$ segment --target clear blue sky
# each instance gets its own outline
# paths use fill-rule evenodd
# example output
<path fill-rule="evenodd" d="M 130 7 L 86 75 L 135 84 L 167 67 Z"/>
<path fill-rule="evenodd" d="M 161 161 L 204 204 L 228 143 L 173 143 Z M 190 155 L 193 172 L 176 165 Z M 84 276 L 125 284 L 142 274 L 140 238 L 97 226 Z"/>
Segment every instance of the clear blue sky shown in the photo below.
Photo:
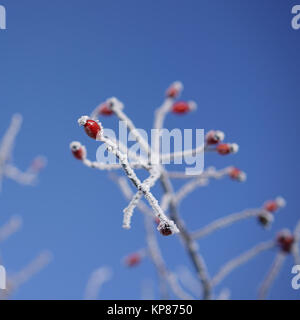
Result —
<path fill-rule="evenodd" d="M 248 175 L 247 184 L 240 184 L 227 180 L 215 182 L 193 194 L 181 207 L 187 226 L 191 229 L 202 226 L 216 218 L 245 208 L 259 206 L 267 199 L 280 195 L 285 196 L 288 206 L 277 214 L 273 228 L 269 231 L 262 230 L 255 221 L 246 221 L 209 237 L 198 243 L 213 275 L 224 262 L 261 241 L 269 239 L 282 227 L 293 227 L 299 218 L 299 149 L 298 145 L 299 121 L 300 32 L 291 28 L 291 8 L 297 1 L 245 0 L 144 1 L 138 0 L 87 1 L 29 0 L 24 1 L 0 0 L 7 10 L 7 31 L 0 31 L 0 135 L 4 132 L 14 111 L 24 115 L 24 123 L 14 154 L 16 163 L 24 170 L 36 154 L 45 154 L 49 162 L 47 169 L 42 173 L 38 187 L 24 187 L 6 179 L 0 198 L 0 225 L 15 213 L 24 217 L 24 228 L 1 246 L 8 271 L 17 271 L 45 247 L 54 253 L 54 261 L 46 269 L 21 288 L 14 298 L 21 299 L 82 299 L 87 279 L 94 269 L 105 264 L 114 270 L 114 279 L 105 285 L 100 296 L 105 299 L 139 299 L 141 294 L 141 284 L 144 279 L 156 279 L 155 270 L 147 259 L 138 268 L 129 270 L 122 266 L 121 260 L 126 254 L 144 246 L 144 231 L 141 215 L 136 214 L 132 230 L 121 230 L 122 210 L 127 203 L 105 173 L 97 172 L 84 167 L 70 155 L 68 144 L 73 140 L 79 140 L 87 145 L 90 156 L 94 159 L 97 145 L 78 128 L 76 120 L 106 98 L 115 95 L 125 103 L 127 112 L 141 128 L 151 129 L 153 111 L 161 103 L 165 89 L 173 80 L 181 80 L 185 86 L 183 98 L 196 100 L 199 107 L 197 113 L 183 117 L 170 116 L 167 121 L 167 127 L 217 129 L 226 131 L 228 141 L 236 141 L 240 146 L 240 152 L 236 156 L 220 157 L 211 154 L 206 157 L 206 166 L 213 165 L 220 168 L 233 164 L 245 170 Z M 227 278 L 223 285 L 230 288 L 234 299 L 255 298 L 258 286 L 270 265 L 275 252 L 262 255 Z M 159 239 L 170 270 L 174 270 L 181 265 L 190 263 L 176 237 Z M 294 291 L 290 286 L 292 261 L 289 257 L 269 297 L 276 299 L 283 298 L 300 299 L 300 291 Z M 106 125 L 113 127 L 114 119 L 107 119 Z"/>

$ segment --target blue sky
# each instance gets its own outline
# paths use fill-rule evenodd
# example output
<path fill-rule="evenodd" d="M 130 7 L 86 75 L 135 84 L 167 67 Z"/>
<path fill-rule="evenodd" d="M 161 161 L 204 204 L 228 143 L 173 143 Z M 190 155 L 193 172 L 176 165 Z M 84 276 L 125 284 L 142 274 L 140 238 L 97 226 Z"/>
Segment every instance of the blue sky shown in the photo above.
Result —
<path fill-rule="evenodd" d="M 17 271 L 29 261 L 42 249 L 50 249 L 54 255 L 53 262 L 18 291 L 14 299 L 81 299 L 90 273 L 99 266 L 107 265 L 114 269 L 114 277 L 103 289 L 100 296 L 105 299 L 140 299 L 142 281 L 153 279 L 156 288 L 156 273 L 150 261 L 146 259 L 138 268 L 127 270 L 121 263 L 121 259 L 127 254 L 144 246 L 144 233 L 142 217 L 138 213 L 134 218 L 133 228 L 129 231 L 121 229 L 122 210 L 127 203 L 105 173 L 97 172 L 84 167 L 70 155 L 68 145 L 73 140 L 79 140 L 87 146 L 90 157 L 95 157 L 97 144 L 86 136 L 76 123 L 78 117 L 89 112 L 100 102 L 114 95 L 125 103 L 127 112 L 139 128 L 151 129 L 154 109 L 162 102 L 164 91 L 172 81 L 180 80 L 186 85 L 182 99 L 194 99 L 198 104 L 197 113 L 183 117 L 169 116 L 166 123 L 167 128 L 189 128 L 220 129 L 226 132 L 227 140 L 238 142 L 241 151 L 234 156 L 222 157 L 212 154 L 205 156 L 206 166 L 213 165 L 220 168 L 233 164 L 248 172 L 248 181 L 244 185 L 227 180 L 214 182 L 193 194 L 180 208 L 188 227 L 193 230 L 221 216 L 247 208 L 259 206 L 267 199 L 280 195 L 286 198 L 288 206 L 277 215 L 271 231 L 262 230 L 254 221 L 247 221 L 217 233 L 199 242 L 200 249 L 207 262 L 210 274 L 214 274 L 224 262 L 261 241 L 272 238 L 281 227 L 293 228 L 299 217 L 299 202 L 297 182 L 299 175 L 298 123 L 299 119 L 300 32 L 291 28 L 291 8 L 297 1 L 245 0 L 144 1 L 136 0 L 90 1 L 0 0 L 7 10 L 7 30 L 0 32 L 0 136 L 6 130 L 13 112 L 20 112 L 24 117 L 24 123 L 17 141 L 14 158 L 19 167 L 25 169 L 35 155 L 42 154 L 48 158 L 48 168 L 41 174 L 39 186 L 24 187 L 6 179 L 0 198 L 0 225 L 13 214 L 21 214 L 24 220 L 24 228 L 2 245 L 1 250 L 8 270 Z M 217 292 L 224 286 L 230 288 L 234 299 L 255 299 L 258 285 L 271 264 L 274 252 L 263 254 L 227 278 Z M 299 299 L 300 291 L 294 291 L 290 286 L 292 261 L 289 257 L 269 296 L 274 299 Z M 174 270 L 182 264 L 191 265 L 177 238 L 160 238 L 160 243 L 170 269 Z M 104 119 L 106 127 L 115 127 L 115 119 Z"/>

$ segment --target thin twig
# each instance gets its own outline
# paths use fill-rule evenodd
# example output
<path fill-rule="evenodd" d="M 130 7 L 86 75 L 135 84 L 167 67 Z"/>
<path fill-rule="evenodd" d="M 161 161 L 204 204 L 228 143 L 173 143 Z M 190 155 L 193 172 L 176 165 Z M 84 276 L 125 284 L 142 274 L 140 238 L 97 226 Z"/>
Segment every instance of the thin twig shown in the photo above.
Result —
<path fill-rule="evenodd" d="M 262 283 L 259 289 L 259 294 L 258 296 L 260 300 L 262 300 L 266 299 L 267 294 L 275 279 L 280 271 L 283 264 L 286 258 L 286 254 L 279 252 L 276 256 L 271 266 L 271 267 Z"/>
<path fill-rule="evenodd" d="M 127 159 L 127 156 L 122 153 L 117 147 L 115 143 L 108 138 L 103 136 L 100 140 L 107 144 L 107 150 L 115 155 L 119 159 L 123 169 L 127 176 L 138 190 L 142 192 L 144 196 L 152 208 L 157 218 L 169 225 L 173 233 L 180 232 L 174 223 L 174 222 L 170 221 L 161 208 L 158 203 L 157 199 L 153 195 L 148 189 L 148 187 L 145 187 L 137 176 L 134 171 L 131 167 Z"/>
<path fill-rule="evenodd" d="M 269 242 L 264 242 L 260 243 L 251 249 L 242 254 L 226 263 L 211 280 L 211 285 L 214 286 L 218 285 L 225 277 L 238 267 L 244 264 L 262 252 L 270 249 L 274 247 L 275 245 L 274 241 L 267 241 Z"/>
<path fill-rule="evenodd" d="M 164 282 L 168 282 L 167 283 L 172 291 L 178 298 L 186 300 L 193 299 L 193 297 L 191 296 L 182 289 L 178 283 L 177 279 L 168 271 L 163 258 L 158 244 L 154 233 L 153 224 L 153 219 L 151 219 L 151 210 L 144 202 L 140 201 L 137 205 L 139 210 L 145 213 L 144 221 L 146 233 L 147 246 L 150 257 L 158 273 L 160 279 L 163 297 L 166 297 L 166 293 L 164 290 Z M 133 196 L 133 193 L 128 185 L 127 180 L 122 177 L 114 179 L 118 184 L 125 197 L 130 200 Z"/>
<path fill-rule="evenodd" d="M 209 276 L 207 270 L 206 265 L 203 258 L 197 250 L 197 245 L 185 227 L 183 221 L 179 218 L 179 214 L 177 208 L 173 190 L 171 183 L 164 170 L 160 178 L 162 185 L 165 193 L 172 195 L 170 203 L 170 209 L 171 217 L 174 221 L 180 231 L 179 234 L 185 246 L 194 266 L 198 277 L 202 284 L 203 288 L 203 298 L 206 300 L 211 299 L 211 288 Z"/>
<path fill-rule="evenodd" d="M 40 271 L 46 266 L 49 264 L 52 259 L 52 255 L 49 251 L 45 251 L 41 253 L 32 261 L 20 271 L 17 273 L 11 276 L 7 279 L 7 287 L 5 291 L 4 289 L 1 295 L 0 293 L 0 299 L 6 299 L 14 293 L 21 286 L 26 282 L 33 276 Z"/>
<path fill-rule="evenodd" d="M 110 280 L 112 276 L 112 271 L 110 268 L 106 267 L 101 267 L 92 272 L 87 283 L 84 298 L 86 300 L 96 300 L 98 296 L 100 290 L 104 283 Z"/>
<path fill-rule="evenodd" d="M 226 227 L 229 226 L 234 223 L 245 219 L 251 217 L 256 216 L 263 210 L 261 209 L 247 209 L 243 211 L 238 213 L 231 214 L 222 218 L 216 220 L 199 230 L 192 233 L 192 238 L 195 239 L 199 239 L 210 234 L 215 231 Z"/>
<path fill-rule="evenodd" d="M 20 229 L 22 225 L 22 221 L 21 217 L 17 216 L 13 216 L 7 223 L 0 228 L 0 243 L 4 241 L 9 237 Z"/>
<path fill-rule="evenodd" d="M 130 227 L 131 222 L 131 218 L 133 214 L 135 208 L 139 202 L 143 195 L 143 193 L 140 189 L 132 198 L 128 206 L 123 210 L 124 214 L 123 221 L 123 228 L 129 229 Z M 157 167 L 153 167 L 148 171 L 150 172 L 150 176 L 144 180 L 142 184 L 143 184 L 144 188 L 149 190 L 150 192 L 150 189 L 155 183 L 159 177 L 160 176 L 160 172 Z"/>

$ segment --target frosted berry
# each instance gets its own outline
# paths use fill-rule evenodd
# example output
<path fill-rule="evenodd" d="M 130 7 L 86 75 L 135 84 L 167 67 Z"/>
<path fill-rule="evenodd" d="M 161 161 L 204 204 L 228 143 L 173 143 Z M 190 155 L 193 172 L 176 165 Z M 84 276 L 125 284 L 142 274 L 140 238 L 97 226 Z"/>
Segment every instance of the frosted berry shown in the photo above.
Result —
<path fill-rule="evenodd" d="M 234 167 L 229 170 L 229 174 L 230 178 L 237 181 L 242 182 L 246 180 L 246 174 L 242 171 L 239 169 L 235 167 Z"/>
<path fill-rule="evenodd" d="M 86 156 L 86 152 L 85 147 L 80 144 L 80 142 L 73 142 L 70 144 L 70 148 L 72 153 L 75 158 L 79 160 L 83 160 Z"/>
<path fill-rule="evenodd" d="M 283 252 L 288 253 L 290 253 L 292 249 L 293 245 L 295 241 L 294 237 L 290 232 L 289 230 L 282 230 L 277 236 L 277 244 Z"/>
<path fill-rule="evenodd" d="M 223 132 L 218 130 L 217 131 L 213 130 L 212 130 L 207 133 L 205 139 L 206 137 L 206 144 L 209 145 L 217 144 L 224 140 L 225 136 Z"/>
<path fill-rule="evenodd" d="M 92 120 L 87 120 L 87 121 L 84 127 L 87 134 L 89 136 L 95 140 L 101 130 L 100 126 L 99 125 L 96 121 Z"/>
<path fill-rule="evenodd" d="M 274 219 L 273 215 L 269 212 L 265 211 L 262 211 L 258 216 L 258 218 L 257 216 L 259 222 L 263 227 L 267 227 L 271 225 L 274 220 Z"/>
<path fill-rule="evenodd" d="M 113 112 L 107 103 L 104 103 L 100 105 L 99 108 L 99 114 L 106 116 L 109 116 L 113 114 Z"/>
<path fill-rule="evenodd" d="M 195 102 L 189 101 L 190 102 L 181 101 L 177 101 L 179 102 L 175 102 L 172 107 L 172 112 L 176 114 L 184 114 L 189 112 L 195 109 L 196 107 L 196 106 Z"/>
<path fill-rule="evenodd" d="M 164 236 L 168 236 L 173 234 L 172 227 L 167 223 L 163 221 L 159 223 L 159 225 L 157 229 L 158 229 L 160 233 Z"/>
<path fill-rule="evenodd" d="M 232 153 L 236 153 L 238 150 L 238 145 L 234 143 L 230 144 L 228 143 L 225 143 L 217 145 L 216 149 L 219 154 L 222 155 L 226 155 Z"/>
<path fill-rule="evenodd" d="M 174 98 L 172 99 L 179 97 L 180 94 L 183 88 L 182 82 L 176 81 L 168 88 L 166 92 L 166 96 L 169 98 Z"/>
<path fill-rule="evenodd" d="M 285 201 L 282 197 L 278 197 L 274 200 L 270 200 L 266 202 L 265 203 L 263 207 L 266 211 L 271 212 L 275 212 L 281 208 L 285 206 L 286 202 Z"/>
<path fill-rule="evenodd" d="M 271 201 L 267 201 L 264 205 L 264 209 L 268 211 L 269 212 L 274 212 L 278 210 L 278 207 L 276 201 L 270 200 Z"/>
<path fill-rule="evenodd" d="M 137 265 L 141 262 L 142 258 L 141 254 L 139 253 L 133 253 L 131 254 L 125 258 L 125 263 L 128 267 L 132 267 Z"/>
<path fill-rule="evenodd" d="M 97 139 L 102 133 L 102 129 L 100 123 L 97 121 L 89 119 L 89 117 L 87 116 L 82 116 L 78 121 L 79 125 L 84 126 L 85 131 L 90 138 Z"/>

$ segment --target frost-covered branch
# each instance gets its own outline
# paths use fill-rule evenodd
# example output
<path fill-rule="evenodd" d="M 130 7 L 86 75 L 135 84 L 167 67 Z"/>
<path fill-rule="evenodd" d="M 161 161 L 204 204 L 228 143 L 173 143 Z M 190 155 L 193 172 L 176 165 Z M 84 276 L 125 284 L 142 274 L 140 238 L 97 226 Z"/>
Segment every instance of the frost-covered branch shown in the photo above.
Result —
<path fill-rule="evenodd" d="M 0 190 L 2 185 L 2 179 L 5 177 L 9 178 L 21 184 L 28 185 L 33 185 L 36 181 L 37 176 L 41 169 L 45 166 L 46 162 L 45 158 L 41 157 L 34 159 L 31 165 L 27 170 L 28 171 L 23 172 L 14 165 L 12 163 L 12 153 L 14 145 L 15 140 L 20 130 L 22 122 L 22 116 L 18 114 L 14 114 L 12 118 L 10 125 L 1 141 L 0 148 Z"/>
<path fill-rule="evenodd" d="M 30 280 L 33 276 L 39 272 L 44 268 L 51 262 L 52 258 L 52 254 L 47 251 L 45 251 L 39 254 L 39 255 L 20 271 L 12 276 L 8 277 L 7 282 L 7 286 L 6 290 L 3 290 L 2 295 L 0 293 L 0 299 L 6 299 L 14 293 L 21 286 L 26 282 Z"/>
<path fill-rule="evenodd" d="M 169 286 L 172 291 L 178 298 L 186 300 L 194 298 L 181 288 L 176 278 L 173 274 L 168 271 L 163 258 L 158 244 L 154 233 L 153 224 L 153 220 L 151 217 L 151 212 L 150 208 L 145 205 L 141 200 L 137 205 L 139 210 L 145 213 L 144 222 L 146 233 L 146 237 L 148 252 L 151 259 L 158 273 L 161 283 L 166 282 Z M 129 185 L 128 184 L 126 179 L 121 177 L 116 179 L 115 179 L 124 195 L 127 199 L 131 199 L 134 196 Z M 163 284 L 161 288 L 164 288 Z"/>
<path fill-rule="evenodd" d="M 184 288 L 185 288 L 195 296 L 195 297 L 200 298 L 199 294 L 201 291 L 201 286 L 199 282 L 192 272 L 185 266 L 182 265 L 178 267 L 176 271 L 176 274 L 180 282 Z"/>
<path fill-rule="evenodd" d="M 132 198 L 128 206 L 123 210 L 124 214 L 123 221 L 123 228 L 128 229 L 130 228 L 131 220 L 134 210 L 143 195 L 143 191 L 139 190 Z M 150 189 L 155 183 L 160 176 L 160 171 L 157 167 L 153 167 L 148 171 L 150 172 L 150 176 L 146 179 L 142 183 L 145 189 L 148 189 L 150 192 Z"/>
<path fill-rule="evenodd" d="M 10 125 L 1 141 L 0 148 L 0 190 L 1 188 L 3 175 L 5 174 L 5 166 L 8 161 L 11 160 L 12 150 L 13 150 L 14 142 L 19 131 L 22 123 L 22 116 L 18 114 L 14 114 L 12 118 Z"/>
<path fill-rule="evenodd" d="M 34 185 L 35 181 L 36 181 L 37 175 L 33 173 L 29 172 L 22 172 L 21 170 L 14 166 L 10 164 L 9 164 L 5 166 L 5 170 L 4 173 L 5 177 L 9 178 L 19 183 L 19 184 L 28 185 Z"/>
<path fill-rule="evenodd" d="M 212 294 L 211 289 L 210 280 L 205 262 L 203 258 L 198 251 L 198 247 L 197 245 L 185 227 L 184 223 L 179 216 L 178 209 L 177 209 L 175 196 L 172 185 L 165 171 L 164 171 L 160 178 L 164 192 L 172 196 L 169 204 L 171 216 L 180 231 L 179 234 L 184 244 L 191 259 L 197 274 L 197 276 L 201 283 L 203 287 L 203 298 L 207 300 L 210 299 Z"/>
<path fill-rule="evenodd" d="M 21 228 L 22 224 L 22 220 L 20 216 L 13 216 L 6 224 L 1 227 L 0 228 L 0 243 L 4 241 Z"/>
<path fill-rule="evenodd" d="M 231 295 L 231 291 L 227 288 L 223 288 L 225 289 L 222 289 L 218 296 L 217 295 L 216 300 L 229 300 Z"/>
<path fill-rule="evenodd" d="M 149 155 L 151 152 L 150 147 L 148 143 L 140 133 L 137 129 L 132 121 L 123 111 L 123 104 L 117 99 L 113 97 L 113 98 L 108 99 L 107 102 L 109 105 L 111 109 L 121 121 L 125 121 L 124 122 L 131 133 L 136 139 L 136 140 L 140 145 L 143 150 Z"/>
<path fill-rule="evenodd" d="M 229 226 L 236 222 L 243 220 L 250 217 L 257 217 L 259 222 L 265 227 L 268 227 L 273 220 L 273 213 L 281 208 L 285 206 L 285 201 L 282 197 L 278 197 L 274 200 L 270 200 L 266 202 L 262 207 L 253 209 L 247 209 L 237 213 L 231 214 L 222 218 L 217 219 L 206 226 L 197 231 L 193 232 L 192 237 L 195 239 L 199 239 L 210 234 L 215 231 Z"/>
<path fill-rule="evenodd" d="M 251 249 L 242 254 L 226 263 L 218 272 L 212 279 L 211 283 L 213 287 L 214 286 L 218 285 L 226 276 L 238 267 L 246 263 L 262 252 L 270 249 L 274 247 L 275 245 L 274 241 L 269 241 L 267 242 L 263 242 L 257 245 Z"/>
<path fill-rule="evenodd" d="M 112 271 L 110 268 L 106 267 L 101 267 L 93 271 L 88 280 L 86 287 L 84 298 L 86 300 L 96 300 L 101 289 L 104 283 L 109 281 L 112 277 Z"/>
<path fill-rule="evenodd" d="M 215 231 L 226 227 L 229 226 L 234 223 L 245 219 L 250 217 L 257 216 L 261 210 L 262 209 L 248 209 L 241 212 L 235 213 L 216 220 L 199 230 L 192 233 L 193 240 L 194 239 L 199 239 L 210 234 Z"/>
<path fill-rule="evenodd" d="M 268 292 L 277 276 L 281 269 L 284 262 L 286 258 L 285 254 L 281 252 L 278 252 L 272 264 L 270 269 L 267 274 L 260 287 L 258 296 L 260 300 L 266 299 Z"/>
<path fill-rule="evenodd" d="M 121 151 L 117 148 L 116 144 L 106 137 L 102 136 L 100 140 L 107 144 L 107 150 L 115 155 L 119 159 L 123 169 L 128 178 L 129 178 L 135 187 L 141 192 L 142 192 L 145 198 L 148 202 L 152 208 L 156 216 L 161 222 L 161 226 L 168 226 L 168 228 L 172 234 L 179 232 L 178 228 L 176 226 L 173 221 L 169 220 L 159 205 L 157 200 L 149 190 L 148 186 L 143 184 L 137 176 L 134 171 L 131 167 L 127 159 L 126 155 L 121 153 Z"/>
<path fill-rule="evenodd" d="M 10 125 L 1 141 L 0 150 L 0 164 L 2 165 L 8 160 L 11 158 L 13 148 L 16 137 L 20 130 L 22 122 L 22 116 L 19 114 L 15 114 L 12 118 Z"/>
<path fill-rule="evenodd" d="M 164 121 L 166 116 L 170 111 L 174 102 L 175 98 L 177 98 L 181 93 L 183 89 L 183 86 L 181 82 L 177 81 L 176 80 L 169 88 L 166 93 L 166 97 L 163 103 L 155 112 L 155 116 L 153 128 L 155 131 L 153 150 L 157 156 L 160 152 L 160 134 L 162 127 L 163 129 Z"/>
<path fill-rule="evenodd" d="M 245 181 L 247 175 L 238 168 L 230 166 L 220 170 L 210 167 L 196 177 L 180 172 L 168 172 L 164 164 L 179 158 L 187 158 L 205 152 L 214 152 L 223 156 L 236 153 L 240 147 L 235 143 L 224 143 L 225 134 L 219 130 L 211 130 L 206 133 L 204 143 L 192 149 L 162 154 L 161 141 L 165 118 L 170 113 L 180 116 L 195 109 L 196 105 L 193 101 L 175 101 L 180 95 L 183 87 L 180 82 L 175 82 L 168 88 L 163 104 L 156 110 L 153 128 L 154 138 L 152 147 L 147 140 L 136 127 L 133 122 L 125 113 L 123 104 L 115 98 L 110 98 L 96 108 L 89 117 L 84 115 L 78 121 L 89 137 L 104 143 L 105 149 L 113 155 L 117 163 L 108 164 L 89 160 L 84 146 L 77 142 L 71 143 L 71 149 L 74 157 L 82 161 L 85 166 L 102 170 L 108 170 L 123 169 L 125 177 L 115 179 L 129 202 L 128 206 L 124 210 L 123 227 L 129 229 L 135 208 L 137 208 L 144 214 L 148 255 L 157 269 L 164 297 L 168 295 L 165 289 L 169 287 L 175 296 L 183 299 L 194 298 L 181 287 L 176 275 L 168 270 L 161 254 L 154 232 L 154 223 L 158 224 L 158 229 L 161 234 L 166 235 L 177 233 L 195 269 L 198 282 L 196 296 L 206 299 L 214 298 L 213 287 L 218 283 L 229 273 L 261 252 L 274 246 L 275 241 L 262 243 L 229 262 L 221 268 L 218 274 L 211 281 L 204 259 L 199 251 L 196 240 L 218 230 L 250 217 L 256 217 L 262 226 L 268 227 L 273 220 L 275 211 L 284 206 L 285 202 L 281 197 L 269 201 L 259 208 L 245 210 L 216 220 L 203 228 L 192 233 L 187 229 L 179 213 L 179 204 L 185 197 L 198 187 L 208 184 L 211 179 L 220 179 L 227 176 L 236 181 Z M 120 121 L 124 122 L 128 131 L 138 143 L 141 151 L 145 152 L 147 156 L 139 157 L 119 141 L 106 134 L 98 117 L 115 115 Z M 289 235 L 284 235 L 276 241 L 282 252 L 289 253 L 293 250 L 295 257 L 299 257 L 298 248 L 294 242 L 294 238 Z M 138 264 L 145 255 L 145 248 L 141 251 L 136 252 L 128 257 L 126 265 L 131 266 Z M 163 191 L 160 203 L 150 190 L 160 181 Z M 185 184 L 175 193 L 171 179 L 188 179 Z M 143 182 L 136 174 L 136 169 L 145 169 L 149 174 Z M 134 194 L 127 182 L 132 183 L 137 190 Z M 143 196 L 148 204 L 143 201 Z"/>
<path fill-rule="evenodd" d="M 198 187 L 206 186 L 209 182 L 210 179 L 219 179 L 223 178 L 227 176 L 231 176 L 234 179 L 240 181 L 244 181 L 245 179 L 245 174 L 237 168 L 229 167 L 217 171 L 214 167 L 210 167 L 201 174 L 195 178 L 183 185 L 176 193 L 176 199 L 178 204 L 188 195 L 192 192 Z M 234 176 L 232 175 L 235 174 Z"/>
<path fill-rule="evenodd" d="M 166 281 L 172 291 L 177 298 L 184 300 L 190 300 L 195 298 L 190 295 L 181 287 L 175 274 L 168 271 L 164 261 L 161 254 L 154 232 L 153 225 L 153 221 L 148 218 L 150 217 L 145 217 L 146 238 L 147 242 L 148 251 L 152 261 L 155 266 L 160 277 L 161 281 Z"/>

